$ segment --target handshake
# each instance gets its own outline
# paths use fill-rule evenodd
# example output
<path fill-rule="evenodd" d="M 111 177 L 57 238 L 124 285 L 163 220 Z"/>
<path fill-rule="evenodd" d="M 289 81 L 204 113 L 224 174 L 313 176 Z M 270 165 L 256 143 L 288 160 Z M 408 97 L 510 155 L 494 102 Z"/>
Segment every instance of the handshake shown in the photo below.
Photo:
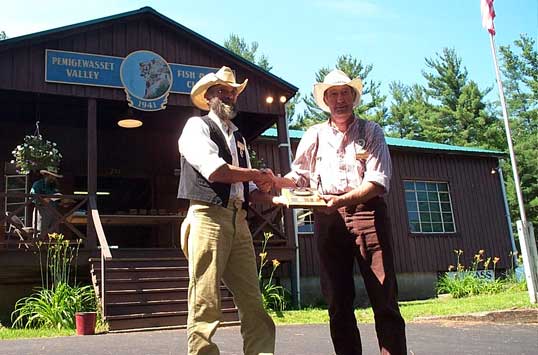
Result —
<path fill-rule="evenodd" d="M 253 181 L 261 192 L 270 192 L 273 188 L 280 189 L 283 187 L 288 187 L 289 183 L 289 179 L 284 178 L 274 175 L 271 169 L 266 168 L 258 170 L 256 176 Z"/>

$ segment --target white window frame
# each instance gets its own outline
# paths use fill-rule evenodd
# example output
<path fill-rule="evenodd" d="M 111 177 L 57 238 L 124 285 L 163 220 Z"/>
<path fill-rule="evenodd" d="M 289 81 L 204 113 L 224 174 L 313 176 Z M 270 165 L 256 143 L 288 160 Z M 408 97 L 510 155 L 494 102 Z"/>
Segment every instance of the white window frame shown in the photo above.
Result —
<path fill-rule="evenodd" d="M 407 215 L 407 218 L 410 232 L 416 234 L 453 234 L 457 232 L 454 216 L 453 207 L 450 191 L 450 184 L 446 181 L 416 180 L 406 179 L 403 180 L 404 192 L 404 198 Z M 418 216 L 418 230 L 414 230 L 415 226 L 410 217 L 410 213 L 416 213 Z M 432 212 L 435 214 L 439 213 L 441 220 L 438 222 L 432 220 Z M 428 210 L 420 210 L 420 202 L 428 204 Z M 409 211 L 409 205 L 415 201 L 416 206 L 416 211 Z M 407 196 L 408 193 L 414 193 L 414 201 L 408 201 Z M 437 201 L 438 207 L 438 211 L 431 211 L 431 204 L 435 204 Z M 441 224 L 442 230 L 434 231 L 434 224 Z M 422 190 L 417 188 L 417 183 L 423 183 L 426 189 Z M 422 221 L 422 214 L 428 214 L 429 221 Z M 430 193 L 436 193 L 437 197 L 438 198 L 430 200 Z M 419 201 L 419 194 L 426 194 L 426 200 L 420 199 Z M 447 194 L 448 198 L 447 200 L 441 200 L 441 194 Z M 413 189 L 406 188 L 406 183 L 413 183 Z M 452 230 L 447 230 L 445 227 L 446 224 L 452 224 Z M 446 191 L 438 189 L 440 185 L 446 185 Z M 443 210 L 443 205 L 449 204 L 450 210 Z M 429 223 L 431 230 L 424 230 L 424 226 Z M 431 184 L 435 184 L 435 191 L 427 189 L 431 188 Z M 445 220 L 445 215 L 450 214 L 450 220 Z"/>

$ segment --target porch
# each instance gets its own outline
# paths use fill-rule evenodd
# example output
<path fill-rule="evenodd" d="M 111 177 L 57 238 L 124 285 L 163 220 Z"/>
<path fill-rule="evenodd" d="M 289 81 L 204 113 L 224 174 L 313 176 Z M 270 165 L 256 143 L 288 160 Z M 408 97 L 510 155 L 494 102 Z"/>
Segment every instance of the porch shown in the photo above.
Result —
<path fill-rule="evenodd" d="M 124 103 L 112 101 L 0 91 L 0 97 L 10 101 L 13 117 L 18 121 L 15 126 L 11 120 L 0 121 L 0 129 L 13 132 L 0 142 L 1 158 L 4 168 L 0 197 L 3 202 L 0 211 L 0 286 L 7 291 L 0 300 L 0 319 L 6 322 L 15 300 L 29 294 L 32 288 L 41 284 L 40 271 L 40 252 L 48 246 L 48 233 L 61 233 L 72 244 L 78 248 L 78 280 L 93 283 L 105 310 L 112 316 L 127 316 L 117 312 L 119 306 L 123 311 L 132 310 L 144 315 L 123 323 L 117 328 L 168 326 L 184 321 L 185 317 L 172 313 L 166 322 L 166 312 L 185 312 L 185 283 L 170 283 L 170 276 L 177 282 L 188 276 L 179 243 L 179 230 L 189 204 L 176 198 L 179 175 L 179 155 L 177 151 L 177 139 L 187 117 L 198 113 L 187 107 L 168 107 L 167 113 L 142 113 L 143 127 L 137 130 L 125 130 L 115 124 L 125 107 Z M 39 176 L 35 174 L 19 175 L 7 155 L 34 126 L 35 120 L 39 120 L 45 138 L 57 142 L 64 155 L 59 189 L 63 193 L 54 195 L 28 194 L 29 189 Z M 255 246 L 259 251 L 266 231 L 274 234 L 267 246 L 268 257 L 282 261 L 286 274 L 292 274 L 295 252 L 290 213 L 280 208 L 253 204 L 249 209 L 249 221 Z M 140 300 L 114 300 L 121 305 L 112 306 L 106 303 L 106 294 L 121 291 L 117 289 L 119 284 L 127 287 L 123 292 L 134 292 L 140 296 Z M 48 230 L 38 231 L 36 227 L 35 205 L 46 210 L 53 220 Z M 253 114 L 254 120 L 277 119 L 281 130 L 285 135 L 284 117 Z M 162 300 L 148 298 L 148 291 L 153 295 L 156 289 L 171 289 Z M 151 269 L 163 267 L 173 269 L 175 274 L 152 276 Z M 258 130 L 246 127 L 246 138 L 252 139 Z M 282 149 L 283 162 L 289 164 L 287 149 L 286 145 Z M 117 268 L 132 269 L 133 275 L 118 273 Z M 277 172 L 287 170 L 285 166 L 271 167 Z M 246 125 L 246 121 L 239 116 L 238 126 Z M 64 105 L 61 112 L 54 111 L 57 105 Z M 156 318 L 148 314 L 163 313 Z M 139 303 L 141 308 L 134 307 L 132 302 Z"/>

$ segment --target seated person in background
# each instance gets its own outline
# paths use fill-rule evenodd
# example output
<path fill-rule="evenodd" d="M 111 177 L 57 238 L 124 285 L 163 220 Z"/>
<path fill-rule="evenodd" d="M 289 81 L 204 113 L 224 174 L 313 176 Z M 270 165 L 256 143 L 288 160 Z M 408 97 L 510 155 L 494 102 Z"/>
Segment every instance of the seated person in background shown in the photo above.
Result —
<path fill-rule="evenodd" d="M 43 233 L 48 234 L 55 219 L 52 209 L 56 209 L 58 204 L 58 199 L 44 198 L 45 204 L 40 200 L 35 199 L 35 207 L 32 219 L 32 224 L 35 230 L 39 233 Z M 40 173 L 43 177 L 33 183 L 30 193 L 33 194 L 37 194 L 50 195 L 59 194 L 58 185 L 58 179 L 64 177 L 57 173 L 57 169 L 49 167 L 47 170 L 40 170 Z"/>

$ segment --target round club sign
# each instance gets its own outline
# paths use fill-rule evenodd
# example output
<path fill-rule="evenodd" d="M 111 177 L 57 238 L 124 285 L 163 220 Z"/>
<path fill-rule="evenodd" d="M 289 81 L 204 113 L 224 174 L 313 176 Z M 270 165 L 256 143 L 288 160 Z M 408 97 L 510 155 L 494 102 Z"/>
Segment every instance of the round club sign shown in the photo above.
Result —
<path fill-rule="evenodd" d="M 172 71 L 168 63 L 160 56 L 153 52 L 145 50 L 141 50 L 130 53 L 123 61 L 120 70 L 120 78 L 126 93 L 129 106 L 144 111 L 154 111 L 164 109 L 172 86 Z"/>

